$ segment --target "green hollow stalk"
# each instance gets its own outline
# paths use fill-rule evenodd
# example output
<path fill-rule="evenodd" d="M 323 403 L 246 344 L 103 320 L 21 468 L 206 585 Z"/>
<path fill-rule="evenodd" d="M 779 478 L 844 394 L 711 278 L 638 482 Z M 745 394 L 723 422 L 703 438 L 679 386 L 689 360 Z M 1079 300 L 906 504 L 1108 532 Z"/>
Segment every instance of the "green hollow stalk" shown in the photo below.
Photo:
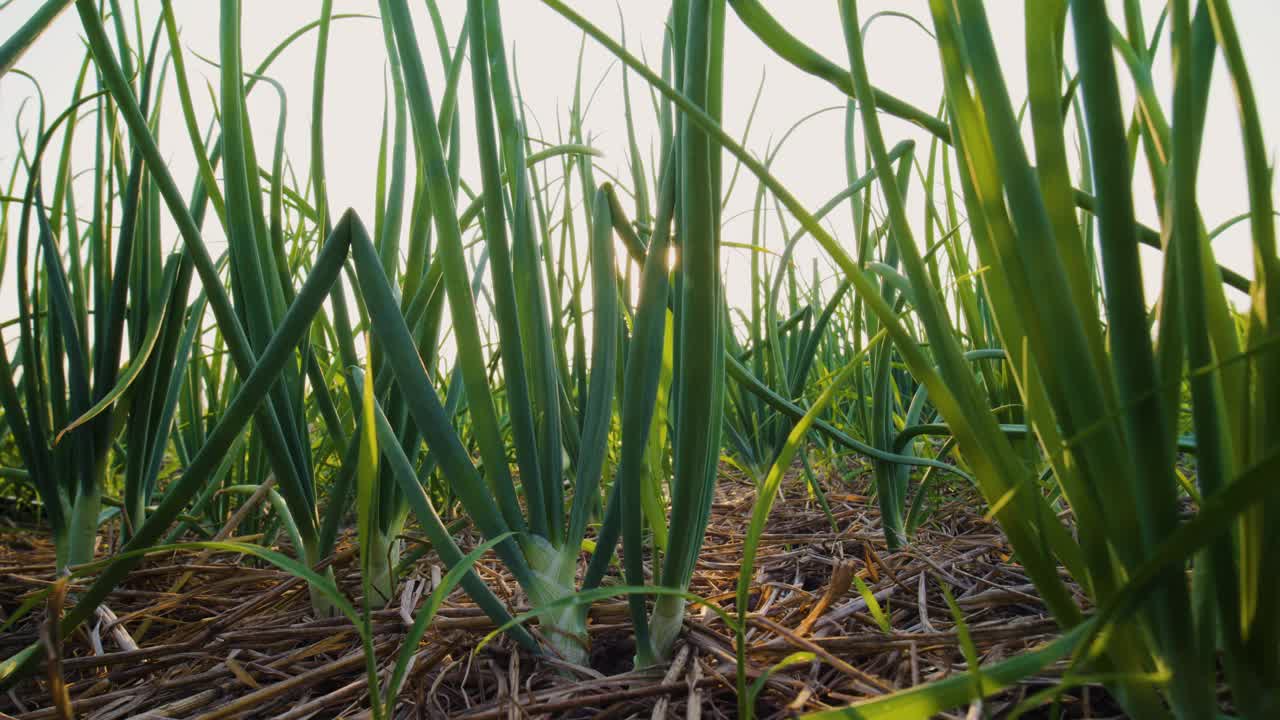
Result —
<path fill-rule="evenodd" d="M 71 0 L 46 0 L 33 15 L 0 45 L 0 78 L 8 73 L 25 53 L 71 3 Z"/>
<path fill-rule="evenodd" d="M 679 183 L 677 236 L 681 243 L 678 274 L 677 331 L 677 385 L 673 410 L 677 422 L 673 445 L 675 454 L 669 546 L 659 582 L 666 587 L 686 591 L 701 547 L 718 469 L 720 429 L 724 398 L 724 357 L 722 346 L 719 197 L 714 191 L 719 185 L 719 150 L 705 128 L 682 115 L 678 121 L 677 148 Z M 689 0 L 687 14 L 682 91 L 694 105 L 714 110 L 719 104 L 713 82 L 722 25 L 712 21 L 718 15 L 723 22 L 723 1 Z M 685 601 L 676 595 L 659 596 L 650 619 L 653 660 L 666 660 L 683 623 Z"/>

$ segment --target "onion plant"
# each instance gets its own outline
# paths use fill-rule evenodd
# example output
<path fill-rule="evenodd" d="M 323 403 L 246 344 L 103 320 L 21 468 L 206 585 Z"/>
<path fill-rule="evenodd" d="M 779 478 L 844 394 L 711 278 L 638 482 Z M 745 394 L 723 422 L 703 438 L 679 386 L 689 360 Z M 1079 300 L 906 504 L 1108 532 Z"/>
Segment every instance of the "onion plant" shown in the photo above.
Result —
<path fill-rule="evenodd" d="M 607 186 L 595 191 L 589 164 L 580 164 L 588 221 L 592 325 L 590 372 L 570 368 L 562 353 L 565 332 L 557 317 L 563 302 L 578 308 L 577 290 L 565 299 L 552 272 L 540 273 L 538 259 L 548 255 L 545 209 L 526 170 L 526 134 L 505 60 L 498 3 L 475 0 L 468 5 L 467 24 L 482 190 L 477 200 L 489 271 L 502 374 L 501 406 L 488 376 L 477 305 L 463 251 L 462 228 L 452 189 L 454 180 L 444 156 L 440 118 L 427 85 L 413 23 L 403 2 L 388 2 L 384 22 L 391 31 L 404 73 L 406 98 L 437 245 L 435 261 L 448 302 L 457 352 L 457 380 L 464 387 L 470 424 L 483 464 L 481 473 L 472 462 L 426 374 L 405 313 L 393 312 L 388 277 L 356 240 L 355 261 L 373 335 L 412 419 L 472 521 L 488 538 L 515 532 L 497 551 L 537 608 L 576 594 L 578 559 L 589 519 L 601 506 L 599 490 L 612 422 L 621 315 L 612 240 L 615 229 L 644 264 L 623 377 L 620 465 L 582 586 L 587 591 L 600 583 L 621 533 L 627 582 L 644 585 L 641 483 L 654 467 L 650 433 L 659 399 L 667 323 L 672 322 L 675 366 L 669 386 L 673 431 L 672 520 L 656 519 L 668 533 L 661 563 L 661 585 L 683 592 L 688 586 L 708 515 L 718 462 L 723 353 L 718 342 L 723 315 L 718 269 L 717 193 L 680 194 L 681 183 L 697 186 L 718 177 L 718 162 L 696 128 L 668 124 L 657 212 L 651 229 L 639 235 Z M 642 596 L 634 596 L 639 662 L 646 665 L 666 656 L 681 625 L 685 601 L 677 592 L 659 596 L 650 621 Z M 585 607 L 569 606 L 541 618 L 553 648 L 578 663 L 585 658 Z M 690 82 L 697 86 L 724 15 L 713 22 L 710 5 L 688 9 L 692 36 Z M 671 233 L 688 239 L 678 253 L 672 306 L 665 261 Z M 577 398 L 575 423 L 565 419 L 564 397 Z M 497 408 L 505 408 L 510 440 L 503 434 Z M 519 474 L 519 491 L 508 465 L 509 450 Z M 705 102 L 714 103 L 719 89 L 704 87 Z M 572 499 L 565 501 L 565 476 L 571 477 Z M 576 448 L 566 473 L 565 451 Z M 672 47 L 686 47 L 682 36 Z"/>
<path fill-rule="evenodd" d="M 112 446 L 119 440 L 127 445 L 122 513 L 126 538 L 142 523 L 159 474 L 173 412 L 173 387 L 181 382 L 189 345 L 180 343 L 189 318 L 175 298 L 186 297 L 192 276 L 192 264 L 175 255 L 166 259 L 161 247 L 159 195 L 147 176 L 139 149 L 116 144 L 114 130 L 121 119 L 103 91 L 87 92 L 89 61 L 85 60 L 69 106 L 48 124 L 40 107 L 35 151 L 24 160 L 28 174 L 17 229 L 18 344 L 12 357 L 0 347 L 0 402 L 19 454 L 40 497 L 53 534 L 59 572 L 92 560 L 103 513 L 103 495 L 119 461 Z M 78 132 L 92 131 L 96 149 L 87 222 L 80 220 L 86 200 L 75 192 L 69 150 Z M 140 113 L 150 113 L 157 103 L 157 56 L 152 51 L 135 74 Z M 41 173 L 47 154 L 57 153 L 56 170 L 50 178 Z M 95 110 L 88 129 L 82 126 L 80 115 L 88 108 Z"/>
<path fill-rule="evenodd" d="M 16 29 L 17 30 L 0 45 L 0 78 L 12 69 L 25 52 L 67 7 L 71 4 L 71 0 L 46 0 L 36 12 Z"/>
<path fill-rule="evenodd" d="M 390 0 L 383 19 L 403 70 L 409 117 L 422 169 L 423 206 L 429 210 L 437 244 L 435 264 L 449 307 L 457 353 L 458 382 L 465 391 L 470 423 L 484 466 L 478 471 L 437 395 L 403 313 L 397 307 L 385 268 L 362 242 L 355 245 L 356 268 L 377 349 L 404 400 L 403 406 L 474 524 L 489 538 L 517 533 L 496 547 L 501 558 L 537 607 L 575 593 L 577 562 L 589 515 L 595 507 L 612 413 L 618 319 L 611 223 L 607 201 L 595 200 L 591 254 L 595 316 L 588 414 L 574 469 L 572 506 L 566 514 L 563 425 L 560 420 L 561 379 L 555 366 L 544 280 L 538 269 L 539 245 L 521 127 L 505 59 L 497 4 L 472 1 L 467 16 L 477 140 L 482 174 L 481 223 L 488 259 L 511 439 L 520 481 L 519 494 L 508 463 L 508 445 L 500 424 L 481 337 L 481 330 L 454 197 L 455 184 L 441 139 L 442 124 L 427 83 L 414 25 L 403 0 Z M 566 658 L 581 663 L 585 658 L 585 607 L 544 617 L 549 642 Z"/>

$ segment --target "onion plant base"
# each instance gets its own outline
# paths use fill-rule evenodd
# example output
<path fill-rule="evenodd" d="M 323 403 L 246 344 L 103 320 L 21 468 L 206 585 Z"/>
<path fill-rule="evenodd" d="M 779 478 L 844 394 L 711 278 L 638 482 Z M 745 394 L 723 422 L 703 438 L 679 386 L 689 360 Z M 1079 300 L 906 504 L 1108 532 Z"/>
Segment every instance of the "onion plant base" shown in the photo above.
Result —
<path fill-rule="evenodd" d="M 547 606 L 577 594 L 576 578 L 579 554 L 576 547 L 557 550 L 541 538 L 532 537 L 525 544 L 535 581 L 527 589 L 531 608 L 536 609 Z M 539 613 L 539 628 L 554 652 L 567 662 L 580 666 L 589 666 L 590 648 L 587 630 L 587 606 L 570 605 Z"/>
<path fill-rule="evenodd" d="M 64 573 L 70 568 L 93 561 L 98 541 L 99 519 L 101 508 L 101 489 L 95 486 L 94 491 L 81 494 L 73 505 L 70 526 L 70 532 L 65 541 L 66 549 L 65 564 L 59 565 L 59 573 Z"/>
<path fill-rule="evenodd" d="M 676 640 L 682 631 L 686 608 L 686 600 L 683 596 L 663 595 L 656 599 L 649 623 L 651 640 L 650 659 L 654 664 L 669 662 Z"/>
<path fill-rule="evenodd" d="M 373 609 L 381 609 L 392 603 L 397 595 L 398 578 L 395 571 L 400 562 L 403 551 L 403 540 L 398 537 L 389 537 L 384 533 L 376 531 L 371 533 L 372 547 L 369 558 L 370 586 L 372 591 L 368 599 L 369 607 Z"/>

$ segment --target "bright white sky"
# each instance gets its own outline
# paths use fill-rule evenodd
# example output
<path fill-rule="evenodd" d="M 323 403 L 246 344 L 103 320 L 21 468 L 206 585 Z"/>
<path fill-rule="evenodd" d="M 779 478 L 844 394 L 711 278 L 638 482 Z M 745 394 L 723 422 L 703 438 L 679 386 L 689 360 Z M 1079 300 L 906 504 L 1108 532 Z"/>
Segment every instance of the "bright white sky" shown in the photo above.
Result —
<path fill-rule="evenodd" d="M 366 219 L 372 218 L 378 140 L 383 104 L 384 45 L 377 21 L 358 19 L 335 22 L 331 39 L 325 123 L 329 193 L 335 212 L 352 205 Z M 799 119 L 820 108 L 843 106 L 842 94 L 778 60 L 729 12 L 725 110 L 727 131 L 740 138 L 756 91 L 764 77 L 763 94 L 747 145 L 758 154 Z M 504 0 L 504 27 L 534 124 L 530 130 L 552 140 L 560 133 L 572 98 L 581 33 L 537 0 Z M 921 107 L 934 112 L 943 93 L 933 40 L 919 27 L 900 18 L 884 17 L 872 25 L 865 44 L 873 83 Z M 1221 61 L 1216 72 L 1202 162 L 1200 200 L 1209 227 L 1248 208 L 1236 108 Z M 815 116 L 794 134 L 774 165 L 774 172 L 809 208 L 816 208 L 845 186 L 841 137 L 844 113 L 839 110 Z M 619 64 L 589 40 L 584 55 L 584 83 L 588 91 L 598 86 L 585 123 L 593 145 L 605 152 L 597 165 L 620 177 L 629 178 Z M 1232 3 L 1260 102 L 1267 142 L 1274 144 L 1280 134 L 1280 85 L 1270 77 L 1280 58 L 1275 40 L 1280 30 L 1280 1 L 1240 0 Z M 65 107 L 83 54 L 78 17 L 71 9 L 22 60 L 19 66 L 40 78 L 51 117 Z M 289 49 L 269 71 L 289 90 L 289 118 L 286 147 L 299 177 L 305 177 L 315 37 L 312 33 Z M 284 36 L 319 15 L 319 2 L 308 0 L 245 0 L 243 33 L 245 68 L 252 68 Z M 577 0 L 570 4 L 616 37 L 623 16 L 629 45 L 657 64 L 667 4 L 651 0 L 624 0 L 618 5 L 597 0 Z M 834 2 L 798 0 L 767 3 L 786 28 L 841 64 L 845 48 Z M 1015 103 L 1025 95 L 1022 3 L 1001 0 L 989 4 L 990 20 Z M 208 0 L 174 0 L 187 49 L 217 57 L 218 3 Z M 33 92 L 28 80 L 11 73 L 0 81 L 0 168 L 6 181 L 16 152 L 14 128 L 20 106 Z M 194 176 L 194 165 L 170 77 L 161 144 L 184 191 Z M 742 178 L 726 211 L 726 241 L 751 242 L 750 208 L 755 185 Z M 273 136 L 278 109 L 276 96 L 264 88 L 250 98 L 253 127 L 262 158 Z M 1220 262 L 1251 276 L 1246 224 L 1217 241 Z M 635 75 L 630 78 L 641 144 L 647 152 L 653 126 L 647 89 Z M 863 20 L 882 9 L 906 11 L 929 25 L 926 0 L 864 2 L 858 4 Z M 200 90 L 205 80 L 217 84 L 217 71 L 188 55 L 201 118 L 209 118 L 212 107 Z M 29 16 L 42 0 L 12 0 L 0 14 L 0 37 Z M 911 136 L 923 142 L 917 156 L 923 161 L 928 137 L 906 123 L 886 118 L 884 124 L 889 143 Z M 453 39 L 466 6 L 463 0 L 440 0 Z M 1164 42 L 1155 79 L 1167 102 L 1170 84 L 1168 44 Z M 1142 168 L 1137 187 L 1145 222 L 1158 225 Z M 374 0 L 336 0 L 335 12 L 376 13 Z M 13 280 L 6 278 L 0 292 L 0 318 L 13 316 Z M 434 89 L 444 85 L 436 48 L 424 45 Z M 746 251 L 728 249 L 730 279 L 746 266 Z M 421 2 L 413 2 L 423 43 L 433 39 Z M 731 303 L 746 304 L 747 283 L 728 281 Z M 831 228 L 848 240 L 848 211 L 832 214 Z M 820 251 L 811 246 L 799 254 L 806 276 Z M 1162 3 L 1143 0 L 1149 33 Z M 471 148 L 471 116 L 464 103 L 463 148 Z M 160 3 L 143 0 L 148 33 Z M 475 157 L 464 154 L 464 177 L 476 181 Z M 776 222 L 769 230 L 768 246 L 779 249 L 782 236 Z M 214 219 L 205 224 L 211 246 L 220 242 Z M 34 108 L 29 104 L 21 118 L 24 129 L 33 125 Z M 84 170 L 92 153 L 85 153 L 75 169 Z M 1148 282 L 1148 303 L 1156 286 Z"/>

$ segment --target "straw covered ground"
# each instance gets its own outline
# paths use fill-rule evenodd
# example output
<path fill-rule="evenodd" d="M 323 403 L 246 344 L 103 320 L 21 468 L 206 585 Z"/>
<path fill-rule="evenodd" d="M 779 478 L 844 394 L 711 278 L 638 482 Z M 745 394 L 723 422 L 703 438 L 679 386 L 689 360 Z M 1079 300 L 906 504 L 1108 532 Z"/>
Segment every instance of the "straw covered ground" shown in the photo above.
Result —
<path fill-rule="evenodd" d="M 1014 655 L 1052 637 L 1057 631 L 996 526 L 981 515 L 982 504 L 960 492 L 936 511 L 908 551 L 886 553 L 875 507 L 860 479 L 852 485 L 838 478 L 859 475 L 857 467 L 822 473 L 836 530 L 797 474 L 788 478 L 760 548 L 749 633 L 751 678 L 794 652 L 813 652 L 817 659 L 788 667 L 769 677 L 759 703 L 762 717 L 784 717 L 850 702 L 966 671 L 961 636 L 941 589 L 950 587 L 983 664 Z M 302 580 L 229 554 L 186 552 L 150 558 L 106 603 L 118 622 L 100 615 L 97 623 L 53 648 L 42 635 L 49 608 L 0 639 L 0 655 L 9 655 L 42 636 L 51 655 L 45 671 L 0 697 L 0 711 L 21 719 L 64 717 L 51 701 L 50 683 L 65 683 L 75 717 L 103 720 L 122 718 L 355 718 L 364 715 L 367 677 L 358 638 L 345 618 L 314 619 Z M 713 613 L 691 611 L 674 662 L 662 671 L 630 672 L 633 649 L 624 600 L 595 605 L 590 624 L 593 670 L 532 657 L 501 637 L 474 651 L 494 626 L 458 592 L 451 596 L 422 643 L 395 718 L 733 717 L 735 713 L 733 636 Z M 732 606 L 745 527 L 755 492 L 751 483 L 726 468 L 691 592 L 716 603 Z M 0 534 L 0 607 L 7 617 L 32 592 L 52 583 L 53 548 L 40 535 L 19 531 Z M 433 552 L 421 557 L 393 606 L 376 614 L 375 633 L 380 662 L 390 664 L 414 612 L 444 570 Z M 1115 715 L 1103 692 L 1087 688 L 1064 695 L 1060 708 L 1069 718 Z M 968 712 L 969 717 L 1000 716 L 1021 698 L 1055 681 L 1040 675 Z M 514 609 L 525 609 L 525 599 L 497 562 L 485 561 L 476 567 Z M 359 587 L 354 549 L 348 542 L 331 560 L 343 589 L 354 597 Z M 889 616 L 891 632 L 885 633 L 852 581 L 861 577 Z M 473 545 L 477 538 L 463 530 L 461 545 Z"/>

